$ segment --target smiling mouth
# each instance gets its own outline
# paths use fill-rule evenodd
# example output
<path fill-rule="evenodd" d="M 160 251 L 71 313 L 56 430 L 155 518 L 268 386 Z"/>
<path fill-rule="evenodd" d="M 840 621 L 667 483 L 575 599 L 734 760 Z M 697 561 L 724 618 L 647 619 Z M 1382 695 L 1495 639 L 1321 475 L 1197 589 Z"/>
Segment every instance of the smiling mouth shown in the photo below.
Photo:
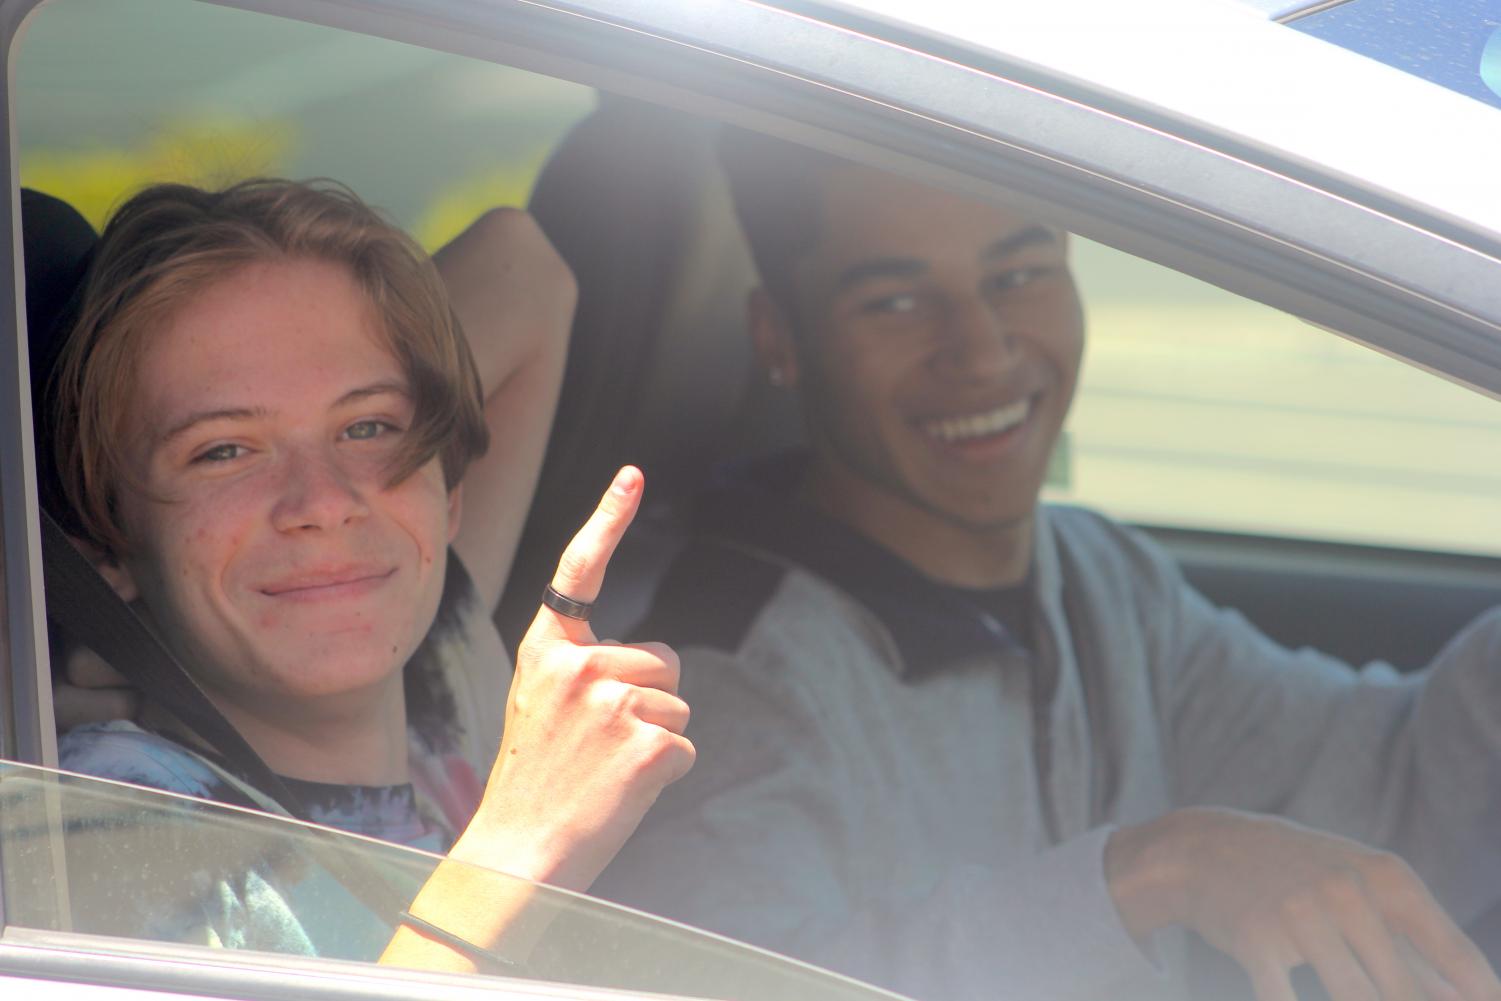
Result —
<path fill-rule="evenodd" d="M 1034 397 L 1028 396 L 1010 404 L 990 410 L 972 414 L 921 421 L 920 426 L 924 433 L 945 443 L 954 444 L 1001 435 L 1025 423 L 1034 408 Z"/>
<path fill-rule="evenodd" d="M 267 586 L 260 589 L 266 596 L 276 598 L 309 598 L 332 597 L 348 594 L 360 593 L 382 583 L 394 573 L 394 568 L 385 570 L 342 572 L 287 581 Z"/>

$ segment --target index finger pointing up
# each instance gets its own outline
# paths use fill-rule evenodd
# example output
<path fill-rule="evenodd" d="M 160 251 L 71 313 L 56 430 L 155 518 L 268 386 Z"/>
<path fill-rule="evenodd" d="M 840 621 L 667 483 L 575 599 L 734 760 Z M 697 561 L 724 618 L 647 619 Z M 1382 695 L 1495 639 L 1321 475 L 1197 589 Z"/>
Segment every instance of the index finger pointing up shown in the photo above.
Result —
<path fill-rule="evenodd" d="M 594 512 L 565 548 L 552 581 L 552 588 L 564 596 L 582 603 L 593 603 L 598 597 L 609 561 L 639 507 L 644 485 L 644 475 L 634 466 L 625 466 L 616 475 Z M 595 637 L 586 622 L 563 615 L 543 605 L 533 628 L 547 626 L 547 631 L 577 643 L 593 643 Z"/>

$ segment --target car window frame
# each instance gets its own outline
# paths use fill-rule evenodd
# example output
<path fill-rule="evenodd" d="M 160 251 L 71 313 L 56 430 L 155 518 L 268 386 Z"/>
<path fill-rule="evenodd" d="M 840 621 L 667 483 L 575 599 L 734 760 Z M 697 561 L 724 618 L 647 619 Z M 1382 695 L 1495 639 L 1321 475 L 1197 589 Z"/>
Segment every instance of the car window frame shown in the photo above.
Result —
<path fill-rule="evenodd" d="M 14 927 L 0 935 L 0 985 L 10 976 L 89 984 L 193 996 L 254 999 L 258 1001 L 335 1001 L 404 998 L 440 1001 L 496 1001 L 569 998 L 578 1001 L 617 1001 L 624 998 L 649 997 L 634 992 L 537 981 L 487 978 L 402 969 L 346 960 L 221 950 L 221 956 L 206 948 Z"/>
<path fill-rule="evenodd" d="M 1283 174 L 1203 140 L 1174 134 L 1090 101 L 1046 92 L 1047 73 L 992 58 L 982 69 L 743 0 L 619 0 L 588 2 L 517 0 L 441 5 L 429 0 L 375 0 L 359 8 L 342 0 L 214 0 L 222 5 L 302 20 L 498 61 L 755 128 L 984 198 L 998 197 L 1095 239 L 1277 307 L 1493 396 L 1501 396 L 1501 261 L 1487 253 L 1484 233 L 1470 241 L 1395 219 L 1378 205 L 1353 199 L 1348 188 Z M 0 424 L 0 541 L 4 554 L 6 649 L 0 656 L 0 748 L 13 759 L 55 765 L 21 285 L 13 94 L 5 83 L 4 180 L 11 196 L 0 203 L 0 223 L 12 234 L 0 257 L 14 277 L 0 293 L 0 310 L 12 320 L 0 334 L 0 391 Z M 91 936 L 85 949 L 49 933 L 2 928 L 0 970 L 58 971 L 87 954 L 108 982 L 201 988 L 245 977 L 243 961 L 181 974 L 169 946 L 101 953 Z M 0 33 L 9 67 L 27 16 L 45 0 L 0 0 Z M 389 973 L 364 969 L 331 977 L 330 997 L 346 997 Z M 286 973 L 300 963 L 267 961 L 256 969 Z M 517 996 L 558 996 L 530 986 Z M 424 991 L 437 980 L 421 974 Z"/>

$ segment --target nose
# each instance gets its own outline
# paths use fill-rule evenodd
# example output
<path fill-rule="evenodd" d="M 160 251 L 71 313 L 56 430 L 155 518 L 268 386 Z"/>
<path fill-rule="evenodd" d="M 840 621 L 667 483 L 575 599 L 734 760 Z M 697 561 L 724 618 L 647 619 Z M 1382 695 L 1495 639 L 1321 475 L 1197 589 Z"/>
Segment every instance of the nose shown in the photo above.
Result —
<path fill-rule="evenodd" d="M 950 302 L 940 347 L 934 360 L 943 374 L 956 377 L 987 378 L 1002 374 L 1013 368 L 1021 359 L 1022 345 L 1011 319 L 984 297 L 976 295 L 957 298 Z"/>
<path fill-rule="evenodd" d="M 341 467 L 335 456 L 297 450 L 286 455 L 280 493 L 273 508 L 272 521 L 277 531 L 288 532 L 334 529 L 365 517 L 369 512 L 365 489 L 349 471 Z"/>

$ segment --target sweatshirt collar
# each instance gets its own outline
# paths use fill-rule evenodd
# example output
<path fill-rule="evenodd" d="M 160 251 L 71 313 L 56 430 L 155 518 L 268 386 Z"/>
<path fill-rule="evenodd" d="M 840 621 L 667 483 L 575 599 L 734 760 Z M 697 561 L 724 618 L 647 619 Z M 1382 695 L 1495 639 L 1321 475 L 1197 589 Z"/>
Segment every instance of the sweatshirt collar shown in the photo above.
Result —
<path fill-rule="evenodd" d="M 974 658 L 1025 651 L 1015 637 L 993 616 L 976 606 L 955 600 L 952 589 L 924 575 L 892 551 L 842 523 L 798 501 L 795 496 L 808 460 L 804 453 L 783 453 L 769 459 L 731 464 L 718 471 L 713 489 L 704 497 L 696 513 L 695 527 L 699 532 L 758 552 L 821 577 L 864 608 L 890 637 L 900 656 L 899 675 L 913 681 Z M 1039 616 L 1036 629 L 1054 630 L 1058 621 L 1058 559 L 1040 504 L 1035 525 L 1032 568 L 1027 579 Z"/>

